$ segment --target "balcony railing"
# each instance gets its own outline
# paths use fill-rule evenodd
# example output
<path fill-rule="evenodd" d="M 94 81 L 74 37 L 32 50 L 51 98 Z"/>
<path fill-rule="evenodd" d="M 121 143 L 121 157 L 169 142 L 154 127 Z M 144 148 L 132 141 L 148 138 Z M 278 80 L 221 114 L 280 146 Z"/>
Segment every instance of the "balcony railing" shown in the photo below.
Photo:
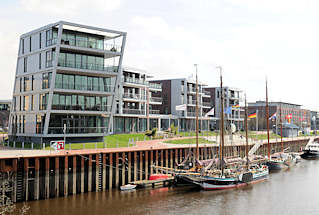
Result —
<path fill-rule="evenodd" d="M 145 111 L 140 109 L 130 109 L 124 108 L 123 110 L 123 114 L 145 114 Z"/>
<path fill-rule="evenodd" d="M 149 87 L 155 89 L 162 89 L 162 85 L 157 83 L 149 83 Z"/>
<path fill-rule="evenodd" d="M 145 100 L 146 99 L 144 95 L 136 94 L 124 93 L 123 96 L 123 98 L 133 99 L 140 100 Z"/>
<path fill-rule="evenodd" d="M 194 112 L 187 112 L 187 116 L 195 117 L 196 115 L 196 113 Z"/>
<path fill-rule="evenodd" d="M 58 64 L 58 66 L 72 68 L 80 69 L 93 70 L 100 71 L 113 72 L 117 72 L 118 70 L 118 66 L 105 66 L 104 64 L 88 63 L 80 63 L 73 61 L 59 61 Z"/>
<path fill-rule="evenodd" d="M 105 41 L 89 41 L 78 39 L 71 39 L 63 40 L 62 38 L 61 43 L 63 45 L 67 45 L 79 47 L 96 49 L 103 50 L 105 50 L 113 52 L 121 52 L 121 46 L 119 45 L 110 44 Z"/>
<path fill-rule="evenodd" d="M 147 82 L 144 80 L 138 79 L 134 79 L 130 77 L 125 77 L 124 80 L 124 82 L 129 83 L 138 84 L 143 85 L 147 85 Z"/>
<path fill-rule="evenodd" d="M 113 90 L 113 86 L 109 85 L 95 86 L 97 85 L 91 86 L 79 84 L 63 83 L 58 83 L 56 82 L 55 86 L 57 89 L 61 89 L 78 90 L 93 91 L 108 92 L 112 92 Z"/>
<path fill-rule="evenodd" d="M 106 127 L 66 127 L 66 134 L 77 134 L 94 133 L 104 133 L 106 132 L 108 128 Z M 51 134 L 64 134 L 64 127 L 49 127 L 48 129 L 48 133 Z"/>
<path fill-rule="evenodd" d="M 107 105 L 54 105 L 53 103 L 52 108 L 54 110 L 66 110 L 83 111 L 101 111 L 110 112 L 111 110 L 111 106 Z"/>
<path fill-rule="evenodd" d="M 160 114 L 160 110 L 149 110 L 149 114 Z"/>
<path fill-rule="evenodd" d="M 212 105 L 208 102 L 204 102 L 203 101 L 202 106 L 209 107 Z"/>
<path fill-rule="evenodd" d="M 57 43 L 57 38 L 52 38 L 54 39 L 46 40 L 46 47 L 54 45 Z"/>
<path fill-rule="evenodd" d="M 151 97 L 150 101 L 153 102 L 162 103 L 162 98 L 160 97 Z"/>

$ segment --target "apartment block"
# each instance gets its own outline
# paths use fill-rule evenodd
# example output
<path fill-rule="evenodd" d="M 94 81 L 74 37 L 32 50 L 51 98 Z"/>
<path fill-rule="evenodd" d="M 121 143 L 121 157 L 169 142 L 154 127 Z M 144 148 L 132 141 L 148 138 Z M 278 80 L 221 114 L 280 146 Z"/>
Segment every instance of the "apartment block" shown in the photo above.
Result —
<path fill-rule="evenodd" d="M 114 115 L 116 110 L 115 101 L 118 90 L 116 86 L 120 85 L 122 74 L 122 61 L 127 33 L 61 21 L 40 28 L 22 35 L 20 39 L 10 119 L 9 136 L 11 140 L 40 142 L 60 138 L 64 136 L 70 140 L 101 140 L 105 134 L 112 132 Z"/>

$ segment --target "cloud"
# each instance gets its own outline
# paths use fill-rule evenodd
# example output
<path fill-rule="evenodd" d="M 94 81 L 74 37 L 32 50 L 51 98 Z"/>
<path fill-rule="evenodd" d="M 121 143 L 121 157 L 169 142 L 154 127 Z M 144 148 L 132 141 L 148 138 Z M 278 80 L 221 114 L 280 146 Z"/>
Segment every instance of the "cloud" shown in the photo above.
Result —
<path fill-rule="evenodd" d="M 20 0 L 20 5 L 28 11 L 33 12 L 54 15 L 62 15 L 67 16 L 76 15 L 90 11 L 107 12 L 113 11 L 119 8 L 123 0 L 89 0 L 91 1 L 83 0 Z"/>

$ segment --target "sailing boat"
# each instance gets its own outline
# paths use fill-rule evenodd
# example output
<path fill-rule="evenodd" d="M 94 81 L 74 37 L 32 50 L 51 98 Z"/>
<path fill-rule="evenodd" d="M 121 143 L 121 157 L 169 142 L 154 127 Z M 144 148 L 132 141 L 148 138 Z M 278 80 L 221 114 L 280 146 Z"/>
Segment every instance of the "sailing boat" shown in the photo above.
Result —
<path fill-rule="evenodd" d="M 247 146 L 246 155 L 246 169 L 241 162 L 235 162 L 231 163 L 224 159 L 224 95 L 224 91 L 222 83 L 222 75 L 220 75 L 221 85 L 220 103 L 221 107 L 220 132 L 220 150 L 218 163 L 213 160 L 205 167 L 200 166 L 196 166 L 195 171 L 191 172 L 186 172 L 175 175 L 184 180 L 199 186 L 205 190 L 220 190 L 236 188 L 246 186 L 249 184 L 256 183 L 264 180 L 268 175 L 268 170 L 267 166 L 263 165 L 249 165 L 248 150 L 248 133 L 246 132 L 246 148 Z M 247 131 L 247 107 L 246 105 L 246 129 Z"/>
<path fill-rule="evenodd" d="M 280 115 L 281 135 L 281 151 L 280 153 L 276 153 L 271 155 L 270 143 L 269 138 L 269 115 L 268 96 L 268 92 L 267 79 L 266 82 L 266 106 L 265 104 L 266 110 L 267 132 L 268 145 L 268 160 L 266 163 L 270 171 L 279 171 L 285 169 L 286 169 L 297 163 L 297 157 L 293 154 L 284 152 L 282 134 L 282 125 L 281 108 L 281 104 L 280 107 Z"/>

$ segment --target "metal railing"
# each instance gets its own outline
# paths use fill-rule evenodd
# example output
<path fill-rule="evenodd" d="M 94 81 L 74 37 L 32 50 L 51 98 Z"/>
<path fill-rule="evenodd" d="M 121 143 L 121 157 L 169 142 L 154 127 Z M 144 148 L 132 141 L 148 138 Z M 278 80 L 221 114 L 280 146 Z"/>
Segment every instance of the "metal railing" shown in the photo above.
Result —
<path fill-rule="evenodd" d="M 162 98 L 160 97 L 151 97 L 150 101 L 153 102 L 162 103 Z"/>
<path fill-rule="evenodd" d="M 54 39 L 46 40 L 46 47 L 54 45 L 57 43 L 57 38 L 52 38 Z"/>
<path fill-rule="evenodd" d="M 52 110 L 67 110 L 84 111 L 103 111 L 110 112 L 111 110 L 111 106 L 109 105 L 57 105 L 53 104 L 52 106 Z"/>
<path fill-rule="evenodd" d="M 155 89 L 162 89 L 162 85 L 157 83 L 149 83 L 149 87 Z"/>
<path fill-rule="evenodd" d="M 124 82 L 129 83 L 138 84 L 143 85 L 147 85 L 148 82 L 144 80 L 138 79 L 134 79 L 130 77 L 124 77 Z"/>
<path fill-rule="evenodd" d="M 94 41 L 90 41 L 78 39 L 69 39 L 63 40 L 62 38 L 61 43 L 63 45 L 67 45 L 79 47 L 96 49 L 103 50 L 105 50 L 113 52 L 121 52 L 121 47 L 120 45 L 110 44 L 103 40 L 103 42 Z"/>
<path fill-rule="evenodd" d="M 145 114 L 145 111 L 140 109 L 130 109 L 124 108 L 123 110 L 123 114 Z"/>
<path fill-rule="evenodd" d="M 77 134 L 94 133 L 103 133 L 107 131 L 107 127 L 66 127 L 66 134 Z M 49 127 L 48 130 L 48 134 L 64 134 L 64 127 Z"/>
<path fill-rule="evenodd" d="M 160 110 L 149 110 L 149 114 L 160 114 Z"/>
<path fill-rule="evenodd" d="M 145 100 L 146 99 L 144 95 L 137 94 L 125 93 L 123 94 L 123 98 L 133 99 L 140 100 Z"/>
<path fill-rule="evenodd" d="M 208 102 L 204 102 L 203 101 L 202 106 L 209 107 L 212 105 Z"/>
<path fill-rule="evenodd" d="M 111 85 L 102 85 L 95 86 L 97 85 L 92 86 L 80 84 L 72 84 L 68 82 L 69 83 L 60 83 L 56 82 L 55 85 L 56 88 L 61 89 L 79 90 L 94 91 L 108 92 L 112 92 L 113 86 Z"/>
<path fill-rule="evenodd" d="M 113 72 L 118 72 L 118 66 L 105 66 L 104 64 L 88 63 L 80 63 L 73 61 L 59 61 L 58 64 L 58 66 L 65 67 L 81 69 L 94 70 L 100 71 Z"/>
<path fill-rule="evenodd" d="M 187 116 L 195 116 L 197 114 L 194 112 L 187 112 Z"/>

